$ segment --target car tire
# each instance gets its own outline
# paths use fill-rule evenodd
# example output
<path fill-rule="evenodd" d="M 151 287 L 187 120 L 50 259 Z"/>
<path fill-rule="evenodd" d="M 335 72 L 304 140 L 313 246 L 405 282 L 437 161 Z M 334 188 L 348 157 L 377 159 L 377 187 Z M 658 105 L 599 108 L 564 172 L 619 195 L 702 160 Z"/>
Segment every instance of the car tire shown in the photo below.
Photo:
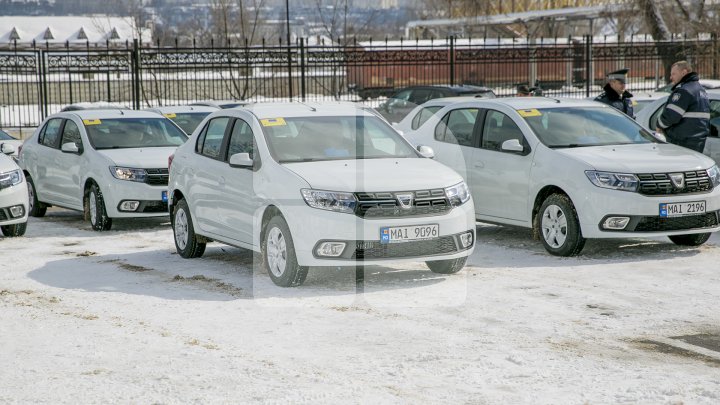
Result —
<path fill-rule="evenodd" d="M 112 218 L 108 217 L 102 192 L 96 184 L 92 184 L 85 200 L 86 206 L 86 211 L 88 214 L 90 223 L 93 230 L 98 231 L 103 231 L 110 230 L 112 225 Z"/>
<path fill-rule="evenodd" d="M 26 231 L 27 222 L 23 222 L 25 223 L 20 223 L 16 224 L 0 226 L 0 229 L 5 237 L 19 237 L 24 235 Z"/>
<path fill-rule="evenodd" d="M 295 287 L 303 284 L 307 276 L 309 268 L 304 266 L 299 266 L 297 260 L 292 237 L 288 225 L 282 216 L 276 215 L 266 224 L 263 235 L 262 248 L 263 265 L 271 279 L 275 284 L 281 287 Z"/>
<path fill-rule="evenodd" d="M 452 274 L 456 273 L 464 268 L 467 261 L 467 257 L 462 257 L 462 258 L 434 261 L 427 261 L 426 264 L 432 272 L 442 274 Z"/>
<path fill-rule="evenodd" d="M 202 256 L 206 248 L 206 242 L 200 242 L 198 237 L 194 230 L 192 219 L 188 205 L 185 199 L 180 199 L 173 210 L 172 225 L 174 238 L 176 249 L 179 255 L 184 258 L 197 258 Z"/>
<path fill-rule="evenodd" d="M 544 200 L 535 219 L 535 232 L 540 238 L 546 250 L 553 255 L 566 257 L 578 255 L 582 250 L 585 244 L 585 239 L 582 235 L 576 210 L 573 204 L 567 195 L 561 194 L 552 194 Z"/>
<path fill-rule="evenodd" d="M 668 237 L 671 241 L 677 245 L 682 246 L 699 246 L 705 243 L 710 237 L 712 233 L 700 233 L 696 234 L 673 235 Z"/>
<path fill-rule="evenodd" d="M 47 207 L 43 202 L 38 201 L 37 196 L 36 189 L 33 181 L 31 177 L 27 175 L 28 197 L 29 201 L 28 214 L 33 217 L 43 217 L 46 213 Z"/>

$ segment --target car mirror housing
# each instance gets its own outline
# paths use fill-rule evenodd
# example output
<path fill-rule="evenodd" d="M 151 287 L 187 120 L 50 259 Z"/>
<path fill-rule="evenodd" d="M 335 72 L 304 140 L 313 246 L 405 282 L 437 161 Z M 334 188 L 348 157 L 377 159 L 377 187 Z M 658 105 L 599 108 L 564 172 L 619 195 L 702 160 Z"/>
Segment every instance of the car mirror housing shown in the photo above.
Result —
<path fill-rule="evenodd" d="M 667 140 L 663 133 L 657 132 L 652 132 L 652 135 L 658 140 L 662 142 L 667 142 Z"/>
<path fill-rule="evenodd" d="M 516 139 L 509 139 L 511 140 L 507 140 L 502 143 L 501 148 L 503 151 L 516 152 L 523 153 L 524 149 L 523 145 Z"/>
<path fill-rule="evenodd" d="M 72 153 L 79 154 L 80 150 L 77 145 L 73 142 L 68 142 L 61 145 L 61 151 L 67 153 Z"/>
<path fill-rule="evenodd" d="M 425 157 L 423 158 L 433 159 L 435 155 L 434 154 L 434 150 L 429 146 L 423 145 L 419 145 L 418 144 L 417 149 L 421 156 Z"/>
<path fill-rule="evenodd" d="M 251 159 L 249 153 L 237 153 L 230 156 L 229 163 L 231 167 L 253 167 L 254 163 L 253 159 Z"/>
<path fill-rule="evenodd" d="M 0 151 L 4 154 L 9 155 L 14 153 L 15 152 L 15 148 L 13 145 L 5 143 L 1 143 L 3 144 L 0 144 Z"/>

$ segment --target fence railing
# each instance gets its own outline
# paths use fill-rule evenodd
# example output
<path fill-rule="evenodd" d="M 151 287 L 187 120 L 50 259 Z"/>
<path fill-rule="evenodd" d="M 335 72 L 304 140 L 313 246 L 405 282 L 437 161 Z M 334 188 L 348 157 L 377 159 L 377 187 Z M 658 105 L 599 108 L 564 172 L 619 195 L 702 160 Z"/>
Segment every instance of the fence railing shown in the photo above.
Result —
<path fill-rule="evenodd" d="M 340 100 L 363 101 L 372 106 L 374 98 L 386 96 L 398 88 L 411 85 L 447 84 L 454 85 L 470 84 L 490 87 L 500 96 L 514 95 L 516 86 L 525 83 L 542 87 L 547 95 L 571 97 L 590 97 L 600 92 L 607 72 L 623 67 L 630 68 L 628 89 L 633 92 L 650 91 L 665 83 L 665 75 L 673 61 L 689 59 L 703 78 L 718 78 L 720 64 L 717 38 L 675 40 L 667 43 L 657 43 L 644 37 L 622 42 L 608 42 L 586 37 L 526 40 L 500 39 L 462 39 L 356 42 L 344 46 L 309 45 L 302 39 L 288 47 L 282 44 L 253 46 L 167 47 L 149 47 L 134 43 L 100 46 L 95 44 L 56 46 L 10 44 L 0 45 L 0 127 L 29 128 L 37 126 L 45 117 L 72 103 L 104 101 L 135 109 L 164 105 L 178 105 L 201 100 L 238 99 L 252 101 L 263 101 L 293 98 L 300 100 Z"/>

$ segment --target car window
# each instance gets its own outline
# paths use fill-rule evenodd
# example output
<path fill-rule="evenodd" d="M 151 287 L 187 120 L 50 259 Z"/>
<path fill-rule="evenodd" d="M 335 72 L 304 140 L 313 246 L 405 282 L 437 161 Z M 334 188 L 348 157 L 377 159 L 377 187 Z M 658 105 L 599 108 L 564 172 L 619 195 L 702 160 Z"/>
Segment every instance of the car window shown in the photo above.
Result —
<path fill-rule="evenodd" d="M 423 107 L 413 118 L 411 124 L 411 128 L 414 130 L 418 128 L 423 124 L 438 111 L 443 107 L 441 106 L 430 106 L 428 107 Z"/>
<path fill-rule="evenodd" d="M 720 136 L 718 132 L 720 128 L 720 100 L 710 100 L 710 136 L 716 137 Z"/>
<path fill-rule="evenodd" d="M 465 146 L 473 146 L 473 131 L 479 110 L 476 108 L 462 108 L 449 111 L 443 118 L 440 123 L 436 126 L 435 133 L 435 137 L 438 141 L 452 143 Z"/>
<path fill-rule="evenodd" d="M 406 101 L 409 100 L 412 90 L 404 90 L 397 93 L 397 94 L 392 97 L 392 99 L 402 100 Z"/>
<path fill-rule="evenodd" d="M 210 114 L 210 112 L 194 112 L 192 113 L 181 113 L 171 114 L 170 117 L 174 123 L 178 125 L 187 135 L 192 134 L 206 116 Z"/>
<path fill-rule="evenodd" d="M 254 142 L 253 133 L 250 125 L 241 119 L 237 119 L 233 127 L 228 146 L 227 158 L 238 153 L 248 153 L 250 158 L 253 159 L 254 155 Z"/>
<path fill-rule="evenodd" d="M 0 140 L 15 140 L 17 139 L 13 137 L 8 134 L 4 131 L 0 130 Z"/>
<path fill-rule="evenodd" d="M 71 120 L 66 120 L 65 126 L 64 126 L 62 134 L 62 138 L 60 144 L 61 146 L 67 143 L 74 143 L 78 148 L 82 145 L 80 133 L 79 129 L 75 122 Z"/>
<path fill-rule="evenodd" d="M 57 148 L 60 137 L 60 131 L 62 124 L 63 119 L 52 119 L 47 122 L 45 126 L 41 132 L 39 138 L 39 143 L 45 146 L 53 148 Z"/>
<path fill-rule="evenodd" d="M 167 118 L 115 118 L 111 119 L 84 119 L 83 122 L 91 145 L 97 150 L 108 149 L 166 147 L 179 146 L 187 140 L 187 135 L 170 122 Z"/>
<path fill-rule="evenodd" d="M 503 143 L 508 140 L 517 139 L 522 146 L 525 142 L 522 132 L 515 122 L 507 115 L 499 111 L 493 110 L 488 110 L 484 123 L 481 144 L 481 148 L 500 151 Z"/>
<path fill-rule="evenodd" d="M 654 131 L 658 127 L 657 123 L 660 116 L 664 108 L 664 104 L 663 104 L 652 114 L 649 120 L 649 129 L 650 129 Z"/>
<path fill-rule="evenodd" d="M 196 151 L 205 156 L 216 159 L 221 158 L 221 146 L 230 118 L 228 117 L 221 117 L 212 119 L 208 122 L 196 146 Z"/>
<path fill-rule="evenodd" d="M 414 149 L 397 132 L 376 116 L 331 116 L 327 117 L 301 117 L 266 119 L 261 120 L 263 132 L 273 158 L 281 163 L 286 163 L 306 161 L 372 159 L 377 158 L 414 158 L 419 156 Z"/>
<path fill-rule="evenodd" d="M 632 119 L 615 109 L 603 107 L 562 107 L 558 108 L 518 110 L 518 112 L 525 120 L 542 143 L 551 148 L 583 147 L 590 146 L 630 144 L 653 143 L 659 142 L 652 134 L 643 128 Z"/>
<path fill-rule="evenodd" d="M 411 97 L 410 95 L 409 101 L 415 104 L 415 105 L 419 105 L 422 104 L 430 99 L 431 91 L 432 90 L 426 89 L 417 89 L 413 91 Z"/>

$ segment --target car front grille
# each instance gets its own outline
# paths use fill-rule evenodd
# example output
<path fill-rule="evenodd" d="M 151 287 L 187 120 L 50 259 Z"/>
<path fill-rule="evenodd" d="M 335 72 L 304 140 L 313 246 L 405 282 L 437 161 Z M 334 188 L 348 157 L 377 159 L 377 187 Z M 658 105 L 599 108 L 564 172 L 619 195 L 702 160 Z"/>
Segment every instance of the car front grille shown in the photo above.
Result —
<path fill-rule="evenodd" d="M 8 215 L 7 213 L 6 215 L 6 209 L 0 209 L 0 221 L 7 220 L 9 218 Z"/>
<path fill-rule="evenodd" d="M 356 243 L 354 252 L 350 258 L 359 260 L 368 259 L 379 259 L 429 256 L 453 253 L 460 250 L 457 245 L 453 236 L 445 236 L 436 239 L 410 242 L 382 244 L 376 241 L 360 241 Z"/>
<path fill-rule="evenodd" d="M 150 185 L 168 185 L 169 171 L 167 168 L 161 168 L 157 169 L 146 169 L 147 176 L 145 182 Z"/>
<path fill-rule="evenodd" d="M 389 218 L 441 215 L 452 209 L 443 189 L 432 189 L 430 190 L 424 190 L 401 192 L 366 192 L 354 193 L 358 202 L 354 213 L 359 217 L 364 218 Z M 400 202 L 401 196 L 411 196 L 413 201 L 404 207 Z"/>
<path fill-rule="evenodd" d="M 142 204 L 140 208 L 140 212 L 147 213 L 156 213 L 163 212 L 168 213 L 168 205 L 166 202 L 158 201 L 147 201 Z"/>
<path fill-rule="evenodd" d="M 710 178 L 705 170 L 691 171 L 682 172 L 684 179 L 684 183 L 683 187 L 675 187 L 672 182 L 670 177 L 671 173 L 653 173 L 637 174 L 639 181 L 639 186 L 638 193 L 645 195 L 672 195 L 693 193 L 706 192 L 711 191 L 713 188 Z"/>
<path fill-rule="evenodd" d="M 718 225 L 718 216 L 717 212 L 711 212 L 701 215 L 696 215 L 676 217 L 669 217 L 669 218 L 653 216 L 645 217 L 640 217 L 634 229 L 635 232 L 658 232 L 667 231 L 690 230 L 707 228 L 711 228 Z"/>

